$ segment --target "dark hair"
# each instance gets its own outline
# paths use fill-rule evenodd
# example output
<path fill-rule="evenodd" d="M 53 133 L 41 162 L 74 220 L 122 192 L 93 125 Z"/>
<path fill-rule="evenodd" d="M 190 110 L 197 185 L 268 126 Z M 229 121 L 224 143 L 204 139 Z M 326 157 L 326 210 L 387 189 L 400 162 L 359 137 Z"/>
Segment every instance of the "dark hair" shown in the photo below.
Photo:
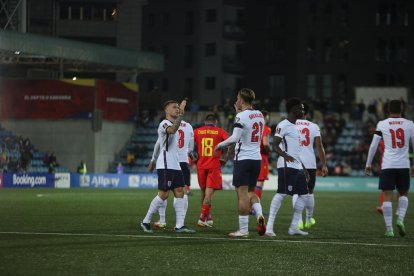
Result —
<path fill-rule="evenodd" d="M 264 115 L 262 116 L 265 117 L 270 114 L 269 113 L 269 112 L 265 110 L 263 110 L 260 112 Z"/>
<path fill-rule="evenodd" d="M 165 110 L 166 107 L 171 104 L 178 104 L 178 102 L 174 100 L 169 100 L 165 102 L 164 102 L 163 106 L 163 110 Z"/>
<path fill-rule="evenodd" d="M 302 103 L 300 99 L 298 98 L 289 98 L 291 99 L 287 100 L 286 105 L 286 109 L 288 113 L 290 113 L 292 108 L 296 106 L 301 104 Z"/>
<path fill-rule="evenodd" d="M 217 116 L 214 114 L 209 114 L 205 117 L 205 121 L 214 122 L 218 120 Z"/>
<path fill-rule="evenodd" d="M 245 102 L 249 104 L 252 104 L 255 99 L 255 92 L 251 89 L 247 88 L 243 88 L 239 90 L 238 94 L 243 100 Z"/>
<path fill-rule="evenodd" d="M 402 104 L 400 100 L 391 100 L 388 105 L 388 110 L 389 114 L 398 114 L 402 113 Z"/>

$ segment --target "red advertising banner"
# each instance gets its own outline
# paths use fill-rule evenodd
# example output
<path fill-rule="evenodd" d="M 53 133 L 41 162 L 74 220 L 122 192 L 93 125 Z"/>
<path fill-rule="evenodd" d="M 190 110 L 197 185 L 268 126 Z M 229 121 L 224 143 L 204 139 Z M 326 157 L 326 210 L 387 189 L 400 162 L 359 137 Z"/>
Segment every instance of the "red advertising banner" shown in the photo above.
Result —
<path fill-rule="evenodd" d="M 117 120 L 124 121 L 133 120 L 137 113 L 138 107 L 138 101 L 137 84 L 128 84 L 111 81 L 103 80 L 98 80 L 96 84 L 97 90 L 97 108 L 102 110 L 102 119 L 107 120 Z"/>
<path fill-rule="evenodd" d="M 91 79 L 85 80 L 28 80 L 0 79 L 0 116 L 4 119 L 89 119 L 94 109 L 96 95 L 96 108 L 101 109 L 104 120 L 119 120 L 123 121 L 132 120 L 136 114 L 138 101 L 137 84 L 125 84 L 112 81 L 96 80 Z"/>

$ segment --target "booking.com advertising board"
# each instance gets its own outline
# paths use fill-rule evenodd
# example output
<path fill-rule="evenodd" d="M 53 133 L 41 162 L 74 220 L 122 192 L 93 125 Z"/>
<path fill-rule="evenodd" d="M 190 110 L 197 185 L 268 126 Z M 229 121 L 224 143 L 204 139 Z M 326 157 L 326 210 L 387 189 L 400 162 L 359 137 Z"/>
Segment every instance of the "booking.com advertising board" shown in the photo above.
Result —
<path fill-rule="evenodd" d="M 53 174 L 45 173 L 22 173 L 18 174 L 6 173 L 0 174 L 0 188 L 127 188 L 156 189 L 158 185 L 158 179 L 157 174 L 143 173 L 145 174 L 86 174 L 84 175 L 72 173 L 57 173 Z M 317 177 L 315 191 L 326 191 L 373 192 L 378 191 L 378 178 L 374 177 Z M 277 187 L 278 180 L 277 176 L 270 175 L 268 181 L 266 181 L 263 189 L 275 191 Z M 235 188 L 232 185 L 232 174 L 225 174 L 223 177 L 223 190 L 230 190 Z M 191 174 L 191 188 L 196 190 L 199 189 L 198 182 L 196 174 Z"/>

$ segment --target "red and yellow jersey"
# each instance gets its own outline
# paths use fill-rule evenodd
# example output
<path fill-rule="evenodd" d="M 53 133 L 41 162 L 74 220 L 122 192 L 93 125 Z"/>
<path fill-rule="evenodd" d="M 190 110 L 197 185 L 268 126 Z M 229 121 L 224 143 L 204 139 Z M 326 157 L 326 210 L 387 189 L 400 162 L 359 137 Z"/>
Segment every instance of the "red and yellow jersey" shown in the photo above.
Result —
<path fill-rule="evenodd" d="M 220 150 L 215 156 L 214 152 L 214 148 L 221 142 L 227 139 L 228 135 L 225 130 L 220 128 L 213 125 L 205 125 L 205 126 L 198 128 L 194 130 L 194 138 L 197 149 L 199 159 L 197 162 L 197 169 L 208 169 L 219 168 L 221 167 L 220 160 L 221 154 Z"/>
<path fill-rule="evenodd" d="M 270 136 L 271 132 L 271 128 L 270 127 L 265 125 L 263 131 L 261 140 L 260 149 L 261 154 L 263 159 L 264 156 L 267 157 L 269 156 L 270 152 L 266 150 L 263 144 L 263 138 L 266 136 Z"/>

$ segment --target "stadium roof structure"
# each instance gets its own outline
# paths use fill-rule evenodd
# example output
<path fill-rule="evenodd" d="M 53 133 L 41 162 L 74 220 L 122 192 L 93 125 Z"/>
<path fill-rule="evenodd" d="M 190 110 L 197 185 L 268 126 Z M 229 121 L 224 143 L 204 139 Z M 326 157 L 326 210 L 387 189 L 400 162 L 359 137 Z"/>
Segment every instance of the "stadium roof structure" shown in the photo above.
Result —
<path fill-rule="evenodd" d="M 164 70 L 164 63 L 162 55 L 148 52 L 128 50 L 124 49 L 96 44 L 82 42 L 66 39 L 57 38 L 33 34 L 5 31 L 0 31 L 0 65 L 11 64 L 20 64 L 30 66 L 52 68 L 60 70 L 71 71 L 98 72 L 121 72 L 130 73 L 155 72 Z"/>

